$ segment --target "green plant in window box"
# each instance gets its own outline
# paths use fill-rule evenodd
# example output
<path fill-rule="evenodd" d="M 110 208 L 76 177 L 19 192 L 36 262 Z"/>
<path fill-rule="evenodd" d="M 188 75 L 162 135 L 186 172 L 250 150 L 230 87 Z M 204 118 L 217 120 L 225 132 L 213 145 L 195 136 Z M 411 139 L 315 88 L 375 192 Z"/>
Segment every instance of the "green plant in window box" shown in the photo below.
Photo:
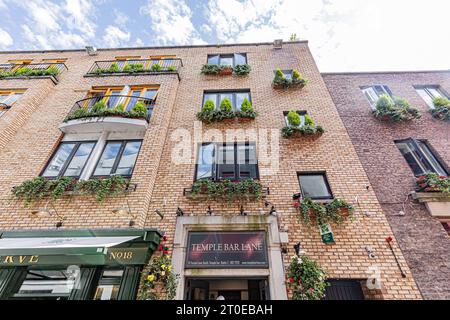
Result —
<path fill-rule="evenodd" d="M 120 72 L 119 66 L 117 62 L 113 62 L 109 68 L 109 72 L 112 73 L 116 73 Z"/>
<path fill-rule="evenodd" d="M 341 199 L 335 199 L 328 203 L 320 203 L 316 202 L 310 198 L 306 198 L 300 203 L 299 210 L 299 219 L 304 222 L 307 226 L 311 226 L 314 219 L 318 226 L 324 226 L 329 223 L 333 223 L 340 224 L 347 218 L 353 219 L 353 215 L 354 209 L 352 205 Z"/>
<path fill-rule="evenodd" d="M 315 124 L 312 118 L 307 114 L 304 115 L 305 122 L 304 125 L 301 125 L 301 119 L 299 114 L 296 111 L 292 110 L 287 114 L 288 125 L 284 127 L 281 131 L 283 138 L 290 138 L 298 135 L 307 136 L 318 136 L 324 133 L 324 129 L 320 126 Z"/>
<path fill-rule="evenodd" d="M 130 64 L 130 63 L 126 65 L 125 65 L 123 69 L 124 72 L 128 72 L 132 73 L 137 72 L 142 72 L 143 70 L 143 64 L 137 63 Z"/>
<path fill-rule="evenodd" d="M 274 88 L 278 89 L 282 88 L 285 89 L 289 87 L 291 85 L 292 81 L 286 77 L 279 67 L 276 70 L 274 79 L 272 84 Z"/>
<path fill-rule="evenodd" d="M 131 112 L 135 114 L 136 116 L 144 118 L 146 117 L 148 112 L 147 108 L 144 103 L 139 101 L 135 105 L 132 109 Z"/>
<path fill-rule="evenodd" d="M 288 112 L 287 117 L 288 123 L 290 126 L 299 127 L 301 123 L 301 118 L 299 114 L 296 111 L 292 110 Z"/>
<path fill-rule="evenodd" d="M 205 195 L 211 199 L 226 198 L 230 200 L 237 199 L 249 199 L 251 198 L 260 199 L 262 195 L 262 186 L 259 181 L 252 179 L 247 179 L 235 182 L 229 179 L 225 179 L 221 181 L 213 181 L 209 179 L 204 179 L 194 182 L 191 188 L 190 197 L 194 199 L 198 197 L 198 195 Z"/>
<path fill-rule="evenodd" d="M 241 118 L 255 119 L 257 115 L 257 114 L 249 100 L 246 97 L 242 102 L 240 111 L 238 111 L 236 115 Z"/>
<path fill-rule="evenodd" d="M 171 65 L 167 67 L 167 71 L 173 72 L 176 71 L 176 67 L 173 65 Z"/>
<path fill-rule="evenodd" d="M 300 87 L 304 87 L 308 82 L 307 80 L 302 77 L 300 73 L 296 70 L 293 70 L 292 79 L 292 85 Z"/>
<path fill-rule="evenodd" d="M 114 175 L 104 179 L 92 179 L 80 181 L 76 184 L 74 191 L 78 192 L 81 194 L 91 195 L 95 195 L 97 201 L 101 203 L 108 197 L 114 197 L 125 191 L 128 185 L 128 181 L 123 177 L 119 175 Z"/>
<path fill-rule="evenodd" d="M 156 72 L 160 72 L 161 70 L 161 65 L 158 63 L 156 63 L 151 66 L 151 71 Z"/>
<path fill-rule="evenodd" d="M 292 300 L 319 300 L 324 299 L 326 287 L 329 285 L 326 281 L 326 274 L 317 262 L 313 261 L 306 254 L 301 254 L 301 255 L 293 257 L 287 270 L 287 287 L 292 290 Z"/>
<path fill-rule="evenodd" d="M 431 110 L 433 117 L 444 121 L 450 121 L 450 101 L 448 98 L 444 97 L 438 97 L 434 99 L 433 98 L 434 109 Z"/>
<path fill-rule="evenodd" d="M 233 70 L 235 74 L 241 76 L 248 75 L 251 71 L 251 66 L 247 64 L 243 64 L 241 65 L 236 65 Z"/>
<path fill-rule="evenodd" d="M 206 64 L 202 66 L 201 73 L 205 75 L 215 75 L 219 74 L 222 68 L 221 67 L 221 66 L 214 64 Z"/>
<path fill-rule="evenodd" d="M 450 177 L 442 176 L 435 173 L 429 173 L 420 177 L 416 181 L 416 192 L 434 192 L 445 193 L 450 195 Z"/>
<path fill-rule="evenodd" d="M 92 113 L 97 113 L 97 114 L 102 112 L 106 109 L 106 105 L 104 101 L 102 100 L 97 102 L 96 102 L 93 106 L 91 110 Z"/>
<path fill-rule="evenodd" d="M 383 94 L 378 100 L 375 107 L 375 111 L 372 112 L 376 117 L 383 121 L 396 122 L 402 122 L 417 119 L 421 117 L 420 111 L 416 108 L 411 106 L 408 101 L 402 98 L 396 97 L 390 97 L 389 95 Z"/>

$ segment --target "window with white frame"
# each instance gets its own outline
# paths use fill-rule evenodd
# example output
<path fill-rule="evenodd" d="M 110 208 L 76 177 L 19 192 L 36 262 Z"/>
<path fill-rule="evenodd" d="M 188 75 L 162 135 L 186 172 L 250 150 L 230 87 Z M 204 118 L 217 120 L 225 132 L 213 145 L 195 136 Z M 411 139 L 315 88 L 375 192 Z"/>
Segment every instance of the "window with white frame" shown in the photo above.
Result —
<path fill-rule="evenodd" d="M 20 97 L 24 94 L 25 90 L 0 90 L 0 116 L 6 112 Z"/>
<path fill-rule="evenodd" d="M 303 127 L 305 124 L 305 117 L 307 113 L 306 111 L 296 111 L 297 113 L 300 117 L 300 125 L 298 126 Z M 286 112 L 283 112 L 284 116 L 284 119 L 286 126 L 290 126 L 289 122 L 288 117 L 289 112 L 288 111 L 284 111 Z"/>
<path fill-rule="evenodd" d="M 432 110 L 433 109 L 435 108 L 433 103 L 433 99 L 441 97 L 446 97 L 446 96 L 439 87 L 440 86 L 422 86 L 418 87 L 415 87 L 415 88 L 417 92 Z"/>
<path fill-rule="evenodd" d="M 378 99 L 383 95 L 393 96 L 392 95 L 392 93 L 388 87 L 389 86 L 381 85 L 376 85 L 372 86 L 365 86 L 360 88 L 368 101 L 372 110 L 375 110 Z"/>

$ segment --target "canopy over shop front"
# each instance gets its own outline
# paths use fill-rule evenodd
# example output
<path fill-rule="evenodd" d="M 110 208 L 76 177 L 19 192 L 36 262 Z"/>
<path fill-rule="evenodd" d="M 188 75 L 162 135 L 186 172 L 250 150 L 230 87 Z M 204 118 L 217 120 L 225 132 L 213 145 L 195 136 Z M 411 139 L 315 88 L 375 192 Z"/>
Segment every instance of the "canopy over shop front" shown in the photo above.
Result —
<path fill-rule="evenodd" d="M 162 236 L 157 229 L 145 229 L 141 230 L 131 229 L 124 230 L 82 230 L 40 231 L 0 232 L 0 267 L 12 266 L 77 265 L 134 265 L 145 264 L 153 252 L 157 247 Z"/>

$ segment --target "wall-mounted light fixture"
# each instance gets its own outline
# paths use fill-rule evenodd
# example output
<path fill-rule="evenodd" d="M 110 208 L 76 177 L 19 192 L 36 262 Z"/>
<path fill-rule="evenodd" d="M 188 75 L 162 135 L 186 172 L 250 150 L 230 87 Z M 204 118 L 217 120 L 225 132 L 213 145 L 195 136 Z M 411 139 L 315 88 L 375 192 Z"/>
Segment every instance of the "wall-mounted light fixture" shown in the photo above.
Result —
<path fill-rule="evenodd" d="M 30 213 L 31 217 L 34 218 L 46 218 L 54 216 L 57 218 L 56 228 L 58 228 L 62 227 L 63 223 L 63 221 L 67 219 L 62 215 L 60 215 L 54 206 L 49 199 L 43 208 L 39 208 L 33 209 Z M 51 208 L 54 212 L 52 214 Z"/>
<path fill-rule="evenodd" d="M 183 211 L 180 207 L 177 207 L 176 216 L 184 216 L 184 212 Z"/>
<path fill-rule="evenodd" d="M 207 215 L 211 215 L 209 216 L 213 215 L 213 210 L 212 212 L 211 206 L 208 206 L 207 211 L 206 210 Z"/>
<path fill-rule="evenodd" d="M 126 206 L 123 206 L 113 209 L 112 212 L 117 215 L 123 216 L 127 216 L 131 217 L 129 224 L 130 227 L 135 225 L 135 222 L 136 216 L 132 214 L 132 212 L 128 202 L 128 199 L 126 202 Z"/>
<path fill-rule="evenodd" d="M 241 216 L 247 216 L 247 214 L 244 209 L 243 205 L 242 204 L 239 211 Z"/>

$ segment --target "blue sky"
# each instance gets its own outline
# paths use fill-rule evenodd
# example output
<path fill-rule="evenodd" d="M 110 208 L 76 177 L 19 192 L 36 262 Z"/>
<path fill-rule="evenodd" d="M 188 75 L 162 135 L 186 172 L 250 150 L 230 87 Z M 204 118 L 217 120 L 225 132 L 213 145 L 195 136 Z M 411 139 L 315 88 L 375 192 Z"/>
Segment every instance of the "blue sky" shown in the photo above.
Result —
<path fill-rule="evenodd" d="M 58 49 L 83 48 L 86 44 L 100 47 L 205 44 L 271 41 L 278 37 L 287 40 L 293 32 L 301 39 L 307 39 L 321 71 L 405 70 L 422 69 L 450 69 L 450 28 L 448 22 L 448 13 L 450 9 L 450 1 L 445 0 L 237 0 L 14 0 L 0 0 L 0 50 Z"/>

